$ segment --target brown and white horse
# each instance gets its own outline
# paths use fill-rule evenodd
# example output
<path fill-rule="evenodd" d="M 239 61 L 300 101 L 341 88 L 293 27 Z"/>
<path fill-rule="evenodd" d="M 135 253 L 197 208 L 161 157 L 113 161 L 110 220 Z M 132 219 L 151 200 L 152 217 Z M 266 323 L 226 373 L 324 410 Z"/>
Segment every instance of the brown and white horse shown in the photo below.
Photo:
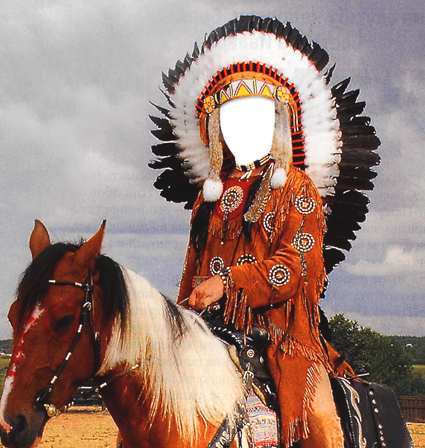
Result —
<path fill-rule="evenodd" d="M 80 385 L 92 377 L 97 385 L 102 385 L 101 394 L 107 407 L 119 429 L 125 448 L 148 447 L 207 447 L 223 420 L 234 413 L 236 404 L 244 394 L 242 382 L 225 348 L 208 330 L 203 322 L 195 313 L 184 309 L 167 300 L 144 279 L 100 253 L 105 227 L 105 222 L 91 239 L 83 244 L 51 243 L 47 230 L 41 222 L 37 221 L 29 241 L 33 260 L 25 272 L 18 288 L 17 298 L 10 308 L 9 319 L 13 327 L 14 346 L 0 405 L 1 441 L 6 447 L 29 448 L 41 438 L 46 423 L 55 410 L 67 404 Z"/>

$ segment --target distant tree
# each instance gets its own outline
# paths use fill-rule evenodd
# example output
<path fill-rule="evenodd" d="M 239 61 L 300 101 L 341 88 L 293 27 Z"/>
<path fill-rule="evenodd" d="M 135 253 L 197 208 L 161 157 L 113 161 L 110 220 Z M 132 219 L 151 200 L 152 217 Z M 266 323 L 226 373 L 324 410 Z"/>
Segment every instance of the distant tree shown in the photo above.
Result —
<path fill-rule="evenodd" d="M 425 337 L 411 336 L 395 336 L 407 352 L 411 354 L 413 361 L 413 365 L 425 365 Z"/>
<path fill-rule="evenodd" d="M 0 340 L 0 350 L 2 350 L 5 352 L 9 352 L 12 350 L 13 344 L 13 339 L 3 339 L 5 340 Z"/>
<path fill-rule="evenodd" d="M 366 327 L 360 326 L 357 321 L 346 319 L 343 314 L 337 314 L 328 321 L 332 332 L 332 344 L 335 348 L 350 364 L 357 374 L 370 373 L 366 380 L 385 384 L 391 387 L 397 395 L 409 395 L 414 396 L 425 395 L 425 380 L 420 374 L 413 372 L 412 357 L 394 336 L 384 336 Z"/>

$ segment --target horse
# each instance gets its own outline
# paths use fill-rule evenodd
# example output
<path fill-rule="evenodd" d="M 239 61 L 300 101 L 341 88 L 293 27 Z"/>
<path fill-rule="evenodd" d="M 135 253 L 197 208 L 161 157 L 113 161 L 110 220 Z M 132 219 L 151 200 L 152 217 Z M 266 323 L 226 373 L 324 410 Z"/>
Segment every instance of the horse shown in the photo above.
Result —
<path fill-rule="evenodd" d="M 244 406 L 249 386 L 248 369 L 243 376 L 236 366 L 234 352 L 212 333 L 198 314 L 174 303 L 163 296 L 143 277 L 125 268 L 101 253 L 106 221 L 87 242 L 52 244 L 47 229 L 36 219 L 30 238 L 32 261 L 24 273 L 17 290 L 17 298 L 11 305 L 8 316 L 13 328 L 13 349 L 0 402 L 0 432 L 2 445 L 12 448 L 30 448 L 37 444 L 49 419 L 68 403 L 81 385 L 92 378 L 119 430 L 117 445 L 121 448 L 199 448 L 252 446 L 252 439 Z M 413 443 L 393 393 L 385 386 L 374 383 L 363 384 L 341 379 L 334 386 L 334 399 L 339 402 L 346 446 L 352 448 L 379 446 L 390 448 L 412 448 Z"/>
<path fill-rule="evenodd" d="M 105 231 L 105 221 L 89 240 L 78 244 L 66 243 L 52 243 L 44 224 L 36 220 L 30 239 L 32 261 L 24 273 L 8 315 L 13 331 L 14 344 L 0 405 L 0 426 L 2 445 L 13 448 L 30 448 L 41 439 L 45 425 L 56 411 L 67 404 L 82 384 L 92 377 L 118 429 L 123 448 L 207 447 L 224 421 L 232 421 L 245 392 L 243 381 L 224 344 L 211 333 L 204 322 L 196 313 L 175 304 L 159 293 L 146 279 L 123 267 L 100 252 Z"/>

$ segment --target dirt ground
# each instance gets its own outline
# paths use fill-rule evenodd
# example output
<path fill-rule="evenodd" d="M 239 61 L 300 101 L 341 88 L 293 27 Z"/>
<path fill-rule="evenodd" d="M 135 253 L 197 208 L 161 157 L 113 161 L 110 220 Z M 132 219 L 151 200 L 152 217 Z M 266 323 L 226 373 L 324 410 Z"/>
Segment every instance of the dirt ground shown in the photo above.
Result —
<path fill-rule="evenodd" d="M 94 406 L 92 407 L 72 407 L 66 412 L 58 416 L 51 419 L 47 424 L 45 428 L 42 440 L 37 446 L 37 448 L 115 448 L 118 430 L 107 410 L 103 410 L 99 407 Z"/>
<path fill-rule="evenodd" d="M 107 410 L 103 410 L 99 407 L 75 407 L 70 409 L 66 412 L 52 419 L 47 423 L 41 443 L 36 447 L 45 448 L 115 448 L 118 430 Z"/>
<path fill-rule="evenodd" d="M 99 407 L 74 407 L 59 416 L 54 418 L 49 421 L 45 429 L 43 439 L 37 448 L 115 448 L 116 445 L 117 429 L 107 410 L 103 410 Z M 425 448 L 425 424 L 416 424 L 410 423 L 408 426 L 413 438 L 415 448 Z"/>
<path fill-rule="evenodd" d="M 414 447 L 416 448 L 420 448 L 425 447 L 425 424 L 423 423 L 409 423 L 408 426 L 414 442 Z"/>

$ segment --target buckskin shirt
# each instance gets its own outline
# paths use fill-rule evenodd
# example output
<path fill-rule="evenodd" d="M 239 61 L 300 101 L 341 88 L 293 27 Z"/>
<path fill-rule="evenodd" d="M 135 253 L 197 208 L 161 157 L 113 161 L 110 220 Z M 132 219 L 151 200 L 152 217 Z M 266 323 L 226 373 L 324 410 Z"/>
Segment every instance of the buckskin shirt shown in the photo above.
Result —
<path fill-rule="evenodd" d="M 324 348 L 320 339 L 318 301 L 323 288 L 325 273 L 322 251 L 325 222 L 321 199 L 315 186 L 304 172 L 292 166 L 284 187 L 270 191 L 264 205 L 257 205 L 258 218 L 252 225 L 249 238 L 243 230 L 244 208 L 250 186 L 257 179 L 260 171 L 268 170 L 267 165 L 246 179 L 241 172 L 234 171 L 234 176 L 225 181 L 222 197 L 213 205 L 209 221 L 207 242 L 200 256 L 196 256 L 193 244 L 189 243 L 178 300 L 180 302 L 190 296 L 197 279 L 221 274 L 225 284 L 226 304 L 224 314 L 226 323 L 232 323 L 239 329 L 249 332 L 251 325 L 255 324 L 267 328 L 273 337 L 267 353 L 267 363 L 276 386 L 281 410 L 281 431 L 284 444 L 290 446 L 293 442 L 308 435 L 307 414 L 310 408 L 316 384 L 320 379 L 319 366 L 323 365 L 330 374 L 333 370 L 332 361 L 337 355 L 330 347 Z M 203 201 L 202 192 L 193 208 L 192 223 Z"/>

